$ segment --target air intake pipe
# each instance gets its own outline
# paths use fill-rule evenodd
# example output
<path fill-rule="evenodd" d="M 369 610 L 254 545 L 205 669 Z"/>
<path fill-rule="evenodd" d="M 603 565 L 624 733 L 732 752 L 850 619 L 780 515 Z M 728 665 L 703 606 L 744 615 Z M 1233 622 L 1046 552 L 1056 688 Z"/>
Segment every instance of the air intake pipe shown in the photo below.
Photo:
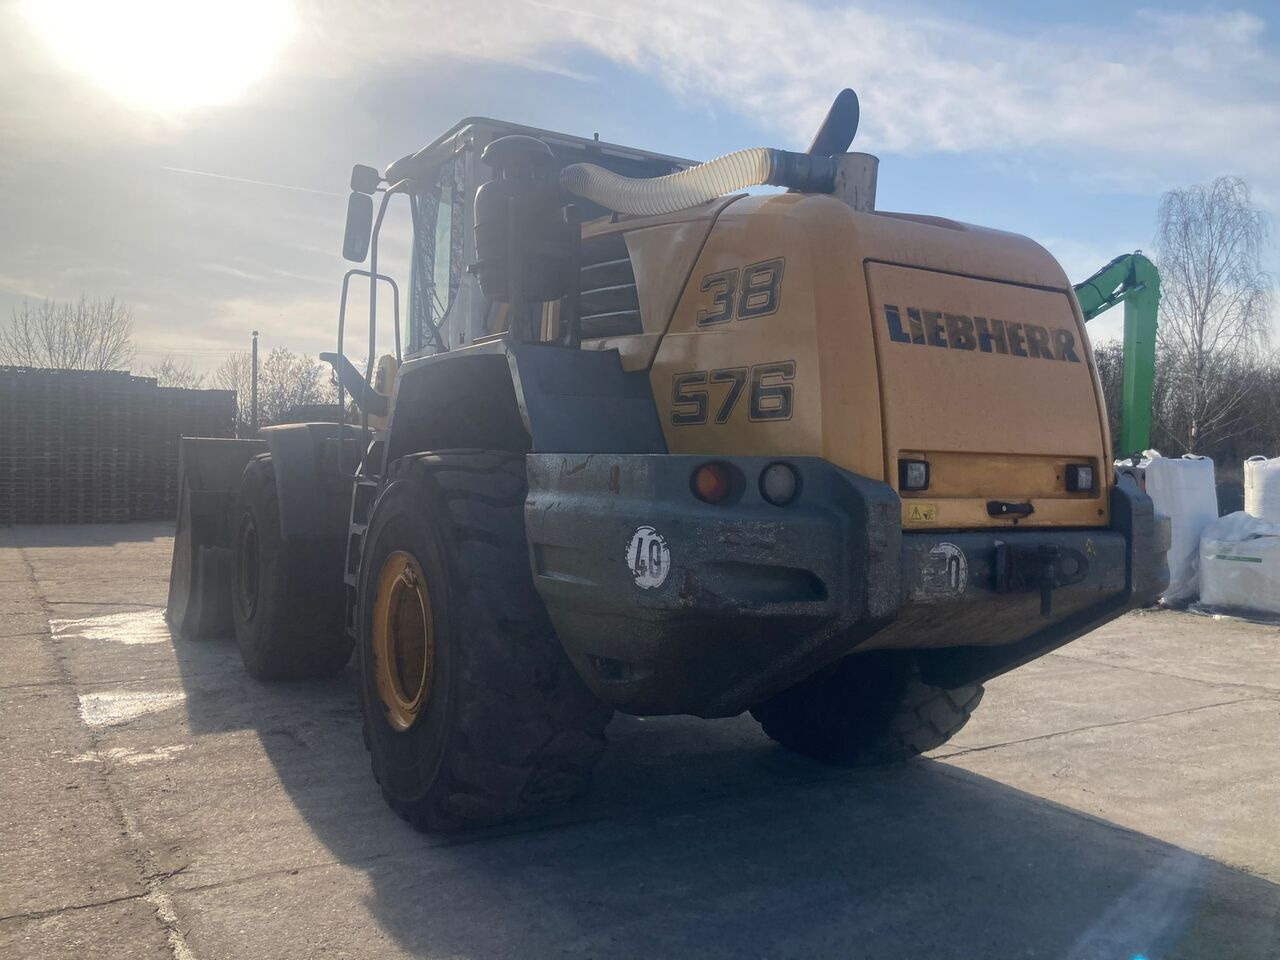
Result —
<path fill-rule="evenodd" d="M 845 89 L 838 94 L 805 154 L 770 148 L 752 148 L 731 153 L 691 169 L 652 179 L 629 179 L 592 164 L 574 164 L 560 172 L 560 187 L 567 193 L 588 199 L 621 214 L 652 216 L 676 212 L 754 186 L 770 185 L 788 188 L 792 192 L 833 194 L 856 210 L 873 210 L 877 160 L 867 154 L 846 154 L 856 134 L 860 117 L 859 101 L 853 90 Z"/>
<path fill-rule="evenodd" d="M 728 154 L 693 168 L 657 178 L 627 178 L 595 165 L 582 163 L 566 166 L 560 173 L 560 185 L 568 193 L 591 200 L 610 210 L 629 215 L 653 216 L 676 212 L 752 186 L 772 185 L 810 193 L 831 193 L 835 188 L 838 165 L 835 158 L 769 148 L 750 148 Z"/>

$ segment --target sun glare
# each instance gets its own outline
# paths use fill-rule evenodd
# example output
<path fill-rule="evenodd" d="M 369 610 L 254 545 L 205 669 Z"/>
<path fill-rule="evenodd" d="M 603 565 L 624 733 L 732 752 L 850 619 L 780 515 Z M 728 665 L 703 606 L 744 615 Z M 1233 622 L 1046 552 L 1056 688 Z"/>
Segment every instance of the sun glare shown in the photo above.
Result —
<path fill-rule="evenodd" d="M 23 14 L 49 45 L 57 60 L 115 96 L 139 108 L 169 115 L 230 102 L 267 72 L 294 30 L 294 17 L 291 0 L 210 0 L 201 4 L 188 0 L 23 0 Z"/>

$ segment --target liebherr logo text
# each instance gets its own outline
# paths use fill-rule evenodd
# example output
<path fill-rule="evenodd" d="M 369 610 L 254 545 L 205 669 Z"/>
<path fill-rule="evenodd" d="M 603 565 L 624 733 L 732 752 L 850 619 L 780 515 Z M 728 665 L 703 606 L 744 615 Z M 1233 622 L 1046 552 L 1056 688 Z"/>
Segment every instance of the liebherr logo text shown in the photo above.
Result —
<path fill-rule="evenodd" d="M 883 309 L 890 339 L 896 342 L 1008 355 L 1080 363 L 1073 332 L 1063 328 L 1049 328 L 1038 325 L 910 307 L 901 310 L 897 305 L 885 304 Z"/>

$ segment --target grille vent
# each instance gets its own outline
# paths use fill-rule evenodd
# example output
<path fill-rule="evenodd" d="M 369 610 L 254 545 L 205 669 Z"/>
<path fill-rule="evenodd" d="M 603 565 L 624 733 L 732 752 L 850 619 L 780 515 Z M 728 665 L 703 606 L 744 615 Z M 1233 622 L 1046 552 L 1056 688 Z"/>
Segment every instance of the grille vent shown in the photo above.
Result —
<path fill-rule="evenodd" d="M 579 304 L 579 312 L 582 340 L 608 337 L 636 335 L 643 332 L 635 278 L 622 231 L 583 238 L 582 245 Z"/>

